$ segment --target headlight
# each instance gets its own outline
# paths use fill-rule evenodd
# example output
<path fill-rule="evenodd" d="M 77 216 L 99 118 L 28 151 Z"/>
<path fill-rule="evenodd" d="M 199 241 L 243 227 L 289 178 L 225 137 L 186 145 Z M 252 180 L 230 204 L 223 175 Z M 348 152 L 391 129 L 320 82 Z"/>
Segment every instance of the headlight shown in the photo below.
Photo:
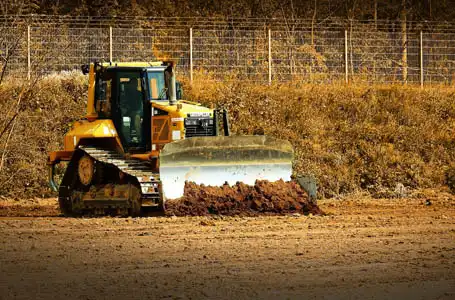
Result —
<path fill-rule="evenodd" d="M 192 117 L 210 117 L 210 113 L 208 112 L 192 112 L 187 114 L 189 115 L 187 116 Z"/>

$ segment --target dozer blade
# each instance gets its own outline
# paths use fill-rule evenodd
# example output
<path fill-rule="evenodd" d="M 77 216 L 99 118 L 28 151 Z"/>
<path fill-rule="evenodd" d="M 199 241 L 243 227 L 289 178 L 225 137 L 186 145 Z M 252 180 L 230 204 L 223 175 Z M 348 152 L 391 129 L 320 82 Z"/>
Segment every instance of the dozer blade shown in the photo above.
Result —
<path fill-rule="evenodd" d="M 162 182 L 165 199 L 174 199 L 183 196 L 185 181 L 192 181 L 198 184 L 220 186 L 227 182 L 232 185 L 239 181 L 251 185 L 258 179 L 263 180 L 276 181 L 280 179 L 291 180 L 293 151 L 291 144 L 287 141 L 278 139 L 268 136 L 216 136 L 214 137 L 194 137 L 166 144 L 160 154 L 160 178 Z"/>

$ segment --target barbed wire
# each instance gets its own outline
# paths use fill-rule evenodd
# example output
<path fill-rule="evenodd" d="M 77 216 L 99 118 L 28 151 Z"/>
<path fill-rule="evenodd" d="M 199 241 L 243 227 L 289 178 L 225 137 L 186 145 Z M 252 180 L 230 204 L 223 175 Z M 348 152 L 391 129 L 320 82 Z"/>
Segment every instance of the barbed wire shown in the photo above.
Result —
<path fill-rule="evenodd" d="M 145 28 L 156 27 L 209 28 L 221 28 L 225 27 L 249 30 L 265 27 L 277 30 L 283 28 L 295 30 L 299 30 L 322 27 L 327 30 L 334 29 L 362 28 L 368 26 L 377 30 L 396 30 L 402 22 L 398 20 L 383 19 L 371 20 L 335 18 L 326 18 L 319 20 L 296 18 L 254 18 L 250 17 L 246 18 L 234 17 L 148 17 L 144 16 L 128 17 L 79 16 L 63 15 L 46 15 L 32 14 L 30 15 L 0 15 L 0 23 L 4 26 L 13 23 L 20 23 L 28 25 L 38 25 L 49 24 L 62 25 L 77 27 L 85 26 L 96 27 L 138 27 Z M 411 21 L 406 21 L 409 31 L 421 30 L 443 32 L 455 32 L 455 22 L 427 21 Z"/>

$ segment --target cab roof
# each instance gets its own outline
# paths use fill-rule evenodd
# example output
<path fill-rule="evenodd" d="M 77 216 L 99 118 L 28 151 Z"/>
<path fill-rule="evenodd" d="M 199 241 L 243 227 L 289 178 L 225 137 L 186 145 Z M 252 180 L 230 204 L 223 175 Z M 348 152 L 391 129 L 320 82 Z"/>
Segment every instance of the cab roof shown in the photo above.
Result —
<path fill-rule="evenodd" d="M 169 63 L 161 61 L 160 61 L 157 61 L 153 62 L 105 62 L 101 63 L 102 66 L 108 68 L 108 67 L 112 67 L 129 68 L 127 67 L 135 68 L 139 68 L 160 67 L 167 67 Z"/>

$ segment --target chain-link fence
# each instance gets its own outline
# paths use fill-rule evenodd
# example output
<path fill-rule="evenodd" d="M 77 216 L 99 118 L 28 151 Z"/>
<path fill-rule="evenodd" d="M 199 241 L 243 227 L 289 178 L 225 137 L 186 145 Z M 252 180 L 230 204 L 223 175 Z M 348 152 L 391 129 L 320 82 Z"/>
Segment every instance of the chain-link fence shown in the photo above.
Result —
<path fill-rule="evenodd" d="M 192 78 L 201 76 L 209 80 L 224 80 L 239 79 L 260 82 L 281 81 L 320 82 L 324 83 L 341 82 L 410 83 L 422 84 L 435 83 L 452 84 L 455 79 L 455 28 L 447 24 L 431 27 L 413 23 L 387 22 L 345 22 L 317 23 L 308 21 L 290 25 L 282 22 L 251 21 L 218 23 L 214 21 L 199 22 L 158 23 L 152 20 L 130 24 L 123 22 L 118 24 L 71 22 L 61 20 L 52 22 L 19 23 L 14 25 L 4 21 L 0 28 L 0 52 L 2 69 L 7 63 L 6 74 L 14 77 L 29 76 L 75 69 L 88 62 L 98 61 L 173 60 L 177 62 L 178 72 Z"/>

